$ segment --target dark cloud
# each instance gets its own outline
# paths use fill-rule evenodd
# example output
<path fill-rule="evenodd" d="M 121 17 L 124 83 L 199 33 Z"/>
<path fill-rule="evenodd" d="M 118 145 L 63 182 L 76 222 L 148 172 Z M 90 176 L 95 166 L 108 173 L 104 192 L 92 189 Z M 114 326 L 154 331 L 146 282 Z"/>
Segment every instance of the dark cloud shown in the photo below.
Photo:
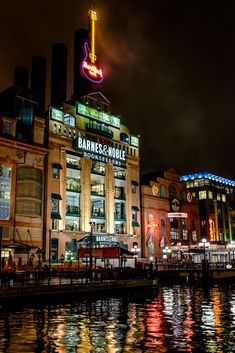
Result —
<path fill-rule="evenodd" d="M 235 5 L 234 0 L 216 1 L 147 0 L 144 2 L 136 0 L 115 1 L 95 0 L 94 4 L 97 11 L 97 49 L 101 59 L 106 77 L 104 87 L 107 97 L 111 102 L 114 113 L 122 116 L 123 122 L 127 124 L 133 133 L 141 135 L 141 160 L 142 172 L 154 171 L 166 167 L 174 167 L 182 172 L 201 171 L 209 171 L 235 180 L 234 151 L 233 142 L 235 119 L 234 97 L 235 85 Z M 87 26 L 87 14 L 89 2 L 79 1 L 44 1 L 36 2 L 24 1 L 9 1 L 6 5 L 2 4 L 1 17 L 0 48 L 2 54 L 0 58 L 1 72 L 0 89 L 7 87 L 12 81 L 13 68 L 17 65 L 24 65 L 30 67 L 31 57 L 38 54 L 46 56 L 48 60 L 48 73 L 50 69 L 51 44 L 55 42 L 65 42 L 69 47 L 68 99 L 72 93 L 73 85 L 73 35 L 75 28 Z M 48 92 L 50 82 L 48 77 Z"/>

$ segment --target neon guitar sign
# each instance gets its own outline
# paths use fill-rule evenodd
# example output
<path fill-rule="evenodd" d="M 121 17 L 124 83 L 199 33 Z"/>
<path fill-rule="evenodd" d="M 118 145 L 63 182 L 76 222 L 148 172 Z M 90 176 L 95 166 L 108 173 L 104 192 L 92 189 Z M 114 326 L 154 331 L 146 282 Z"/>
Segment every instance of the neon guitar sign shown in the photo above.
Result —
<path fill-rule="evenodd" d="M 90 9 L 89 14 L 90 19 L 91 23 L 91 48 L 89 47 L 88 42 L 85 42 L 83 46 L 84 56 L 84 58 L 81 64 L 80 68 L 82 76 L 84 77 L 93 83 L 101 83 L 103 80 L 103 73 L 101 68 L 96 65 L 95 44 L 95 25 L 96 15 L 95 11 L 94 11 Z"/>

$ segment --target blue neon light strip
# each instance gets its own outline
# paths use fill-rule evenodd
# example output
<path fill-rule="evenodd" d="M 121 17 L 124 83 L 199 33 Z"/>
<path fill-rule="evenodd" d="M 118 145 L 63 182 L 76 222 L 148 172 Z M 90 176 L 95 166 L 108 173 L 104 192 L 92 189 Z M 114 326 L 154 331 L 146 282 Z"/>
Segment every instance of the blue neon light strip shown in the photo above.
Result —
<path fill-rule="evenodd" d="M 212 174 L 207 172 L 200 172 L 198 173 L 190 174 L 181 176 L 180 179 L 180 181 L 184 182 L 186 181 L 200 179 L 207 179 L 218 182 L 219 183 L 232 186 L 235 186 L 235 181 L 218 176 Z"/>

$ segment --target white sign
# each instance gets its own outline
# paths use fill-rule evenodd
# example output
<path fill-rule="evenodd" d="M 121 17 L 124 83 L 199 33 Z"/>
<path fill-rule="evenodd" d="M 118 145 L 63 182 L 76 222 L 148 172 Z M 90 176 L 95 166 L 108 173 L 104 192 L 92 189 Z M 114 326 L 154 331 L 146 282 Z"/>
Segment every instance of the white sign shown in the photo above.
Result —
<path fill-rule="evenodd" d="M 126 157 L 125 155 L 125 151 L 112 147 L 106 144 L 103 144 L 80 137 L 78 137 L 76 143 L 77 141 L 76 148 L 77 148 L 90 153 L 94 153 L 108 158 L 115 159 L 121 161 L 125 161 Z"/>
<path fill-rule="evenodd" d="M 96 237 L 96 241 L 99 242 L 117 242 L 117 238 L 116 236 L 108 235 L 110 236 L 97 235 Z"/>
<path fill-rule="evenodd" d="M 168 213 L 168 218 L 188 218 L 188 214 L 187 213 L 179 212 L 171 212 L 173 213 Z"/>

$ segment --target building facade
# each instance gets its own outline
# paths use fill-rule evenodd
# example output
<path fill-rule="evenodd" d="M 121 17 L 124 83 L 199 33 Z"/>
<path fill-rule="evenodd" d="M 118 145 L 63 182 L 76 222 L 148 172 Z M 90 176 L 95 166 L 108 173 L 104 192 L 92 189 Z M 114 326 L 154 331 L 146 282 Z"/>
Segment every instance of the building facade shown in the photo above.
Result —
<path fill-rule="evenodd" d="M 47 153 L 44 142 L 45 126 L 45 120 L 36 116 L 34 107 L 36 103 L 32 98 L 27 89 L 13 87 L 1 93 L 0 98 L 0 109 L 5 115 L 0 115 L 0 228 L 0 253 L 2 258 L 1 265 L 1 269 L 15 265 L 27 264 L 36 256 L 36 252 L 41 255 L 41 250 L 43 246 L 43 238 L 44 226 L 43 221 L 44 199 L 44 170 Z"/>
<path fill-rule="evenodd" d="M 189 253 L 190 249 L 195 247 L 201 238 L 200 232 L 199 209 L 199 205 L 197 197 L 189 191 L 186 188 L 180 181 L 180 176 L 173 168 L 162 172 L 145 175 L 141 177 L 141 213 L 142 221 L 143 243 L 144 256 L 152 261 L 160 261 L 165 260 L 178 261 L 189 258 Z"/>
<path fill-rule="evenodd" d="M 110 103 L 100 92 L 89 94 L 73 104 L 64 104 L 62 109 L 50 108 L 49 125 L 49 151 L 47 171 L 47 177 L 46 232 L 47 236 L 46 247 L 47 259 L 50 251 L 52 262 L 56 262 L 63 258 L 67 260 L 76 260 L 79 245 L 87 236 L 92 234 L 93 247 L 117 244 L 130 251 L 135 244 L 139 249 L 141 245 L 139 175 L 139 138 L 130 134 L 129 129 L 121 123 L 120 118 L 112 115 L 110 111 Z"/>
<path fill-rule="evenodd" d="M 202 238 L 204 238 L 210 243 L 211 257 L 213 257 L 219 261 L 229 261 L 228 245 L 235 240 L 234 204 L 234 194 L 235 182 L 231 180 L 205 172 L 202 173 L 195 173 L 181 176 L 181 180 L 185 185 L 187 190 L 192 193 L 193 196 L 198 197 L 199 201 L 200 219 L 200 227 Z M 224 250 L 223 256 L 220 259 L 219 250 Z M 218 249 L 218 255 L 216 252 Z"/>

